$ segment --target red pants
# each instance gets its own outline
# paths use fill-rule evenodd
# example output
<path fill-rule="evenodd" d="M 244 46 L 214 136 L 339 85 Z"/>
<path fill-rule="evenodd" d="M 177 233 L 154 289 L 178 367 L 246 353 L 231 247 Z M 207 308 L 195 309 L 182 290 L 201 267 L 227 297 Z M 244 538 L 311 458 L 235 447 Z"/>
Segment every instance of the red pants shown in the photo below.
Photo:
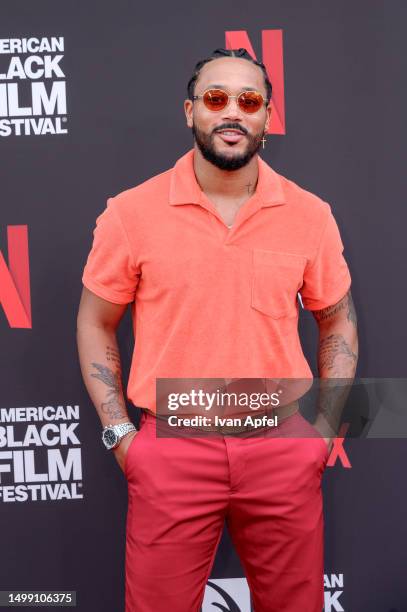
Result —
<path fill-rule="evenodd" d="M 250 589 L 255 612 L 321 612 L 323 605 L 323 524 L 321 478 L 328 458 L 327 445 L 322 437 L 295 438 L 290 436 L 315 435 L 315 431 L 298 413 L 289 417 L 278 426 L 278 434 L 271 428 L 263 436 L 239 437 L 234 436 L 167 438 L 156 437 L 156 418 L 143 411 L 140 431 L 132 442 L 127 453 L 125 470 L 128 483 L 129 502 L 127 520 L 126 555 L 126 612 L 199 612 L 225 521 L 245 572 Z"/>

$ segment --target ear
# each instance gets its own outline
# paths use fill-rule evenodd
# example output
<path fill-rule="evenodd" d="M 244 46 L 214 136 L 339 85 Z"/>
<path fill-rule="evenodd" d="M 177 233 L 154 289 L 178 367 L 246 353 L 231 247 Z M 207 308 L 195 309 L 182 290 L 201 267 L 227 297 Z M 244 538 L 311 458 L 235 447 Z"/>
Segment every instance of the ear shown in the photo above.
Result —
<path fill-rule="evenodd" d="M 266 108 L 267 118 L 266 116 L 265 129 L 265 133 L 268 133 L 271 120 L 271 103 L 269 103 L 269 104 Z"/>
<path fill-rule="evenodd" d="M 193 103 L 190 99 L 186 99 L 184 102 L 184 110 L 188 127 L 192 129 L 193 123 Z"/>

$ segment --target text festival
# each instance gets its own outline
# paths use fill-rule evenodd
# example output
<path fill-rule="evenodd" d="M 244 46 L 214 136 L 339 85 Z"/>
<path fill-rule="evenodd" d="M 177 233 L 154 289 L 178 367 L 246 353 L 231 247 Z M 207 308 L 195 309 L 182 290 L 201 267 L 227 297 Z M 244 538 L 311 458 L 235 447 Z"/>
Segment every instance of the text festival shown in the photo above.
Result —
<path fill-rule="evenodd" d="M 79 424 L 80 413 L 78 404 L 73 406 L 54 406 L 19 408 L 0 408 L 0 502 L 17 502 L 74 499 L 82 499 L 82 463 L 80 442 L 77 431 Z"/>
<path fill-rule="evenodd" d="M 64 37 L 59 37 L 44 38 L 0 39 L 0 136 L 9 136 L 59 134 L 67 134 L 66 123 L 67 119 L 66 88 L 65 74 L 61 65 L 64 49 Z"/>

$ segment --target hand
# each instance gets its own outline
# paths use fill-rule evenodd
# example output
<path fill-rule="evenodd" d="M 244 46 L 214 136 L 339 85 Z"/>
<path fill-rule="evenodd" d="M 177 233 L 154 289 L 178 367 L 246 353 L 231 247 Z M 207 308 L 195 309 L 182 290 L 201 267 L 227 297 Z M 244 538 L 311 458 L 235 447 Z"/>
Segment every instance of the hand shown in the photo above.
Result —
<path fill-rule="evenodd" d="M 333 438 L 327 437 L 323 437 L 324 440 L 327 446 L 328 450 L 328 454 L 330 454 L 333 447 Z"/>
<path fill-rule="evenodd" d="M 330 427 L 326 423 L 325 419 L 319 418 L 318 417 L 312 425 L 318 431 L 325 442 L 327 446 L 329 455 L 331 451 L 333 446 L 333 441 L 335 437 L 334 433 Z M 329 436 L 329 434 L 330 433 L 333 435 Z"/>
<path fill-rule="evenodd" d="M 124 473 L 125 462 L 128 449 L 133 439 L 139 432 L 133 430 L 124 436 L 121 440 L 118 446 L 114 450 L 113 448 L 113 453 L 123 473 Z"/>

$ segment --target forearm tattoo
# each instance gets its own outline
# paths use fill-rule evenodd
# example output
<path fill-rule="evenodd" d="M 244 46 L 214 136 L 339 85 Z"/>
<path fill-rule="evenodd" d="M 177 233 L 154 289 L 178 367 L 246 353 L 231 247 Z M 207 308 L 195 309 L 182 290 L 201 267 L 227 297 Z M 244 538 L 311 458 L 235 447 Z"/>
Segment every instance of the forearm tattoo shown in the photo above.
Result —
<path fill-rule="evenodd" d="M 313 313 L 320 326 L 320 336 L 318 360 L 318 366 L 321 384 L 318 401 L 318 412 L 324 419 L 327 436 L 337 435 L 340 425 L 342 412 L 351 387 L 357 364 L 357 321 L 355 309 L 350 290 L 338 303 Z"/>
<path fill-rule="evenodd" d="M 117 350 L 113 347 L 107 346 L 106 353 L 106 359 L 111 362 L 115 369 L 111 369 L 107 366 L 103 364 L 92 362 L 92 366 L 97 370 L 97 373 L 92 373 L 91 376 L 103 382 L 108 388 L 106 397 L 106 401 L 101 403 L 101 409 L 113 419 L 122 419 L 125 415 L 124 410 L 121 377 L 121 373 L 120 356 Z"/>
<path fill-rule="evenodd" d="M 318 415 L 323 416 L 324 421 L 320 422 L 321 427 L 324 423 L 324 431 L 327 436 L 337 435 L 340 427 L 342 413 L 345 406 L 347 398 L 352 387 L 353 379 L 335 378 L 329 378 L 319 380 L 318 409 Z"/>
<path fill-rule="evenodd" d="M 341 376 L 345 378 L 349 378 L 356 367 L 357 360 L 357 356 L 351 349 L 349 345 L 341 334 L 335 333 L 320 339 L 319 348 L 318 362 L 320 374 L 325 376 L 328 370 L 329 375 L 335 377 Z"/>

